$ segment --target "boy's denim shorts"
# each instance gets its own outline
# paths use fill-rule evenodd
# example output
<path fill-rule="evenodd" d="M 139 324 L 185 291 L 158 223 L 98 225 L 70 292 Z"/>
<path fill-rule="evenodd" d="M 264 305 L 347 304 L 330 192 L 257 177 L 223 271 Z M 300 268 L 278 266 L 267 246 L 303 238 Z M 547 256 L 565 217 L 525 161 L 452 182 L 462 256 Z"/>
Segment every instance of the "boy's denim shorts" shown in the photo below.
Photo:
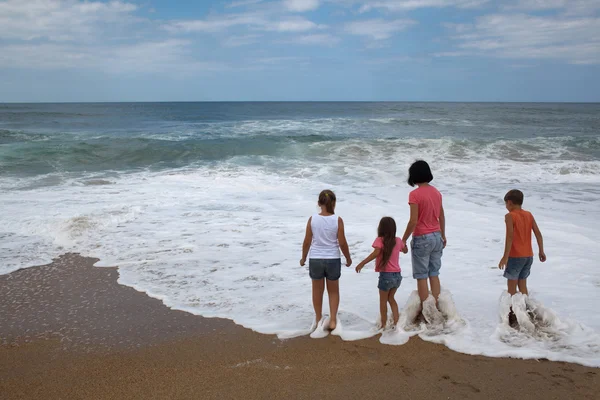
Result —
<path fill-rule="evenodd" d="M 384 291 L 388 291 L 392 289 L 396 289 L 400 287 L 402 279 L 401 272 L 380 272 L 379 274 L 378 289 Z"/>
<path fill-rule="evenodd" d="M 316 280 L 320 280 L 324 278 L 328 280 L 334 281 L 339 279 L 341 275 L 341 258 L 335 259 L 309 259 L 309 274 L 311 279 Z"/>
<path fill-rule="evenodd" d="M 504 277 L 510 280 L 522 280 L 526 279 L 530 274 L 531 267 L 533 263 L 533 257 L 509 257 L 504 273 Z"/>
<path fill-rule="evenodd" d="M 411 245 L 412 249 L 411 254 L 413 274 L 413 279 L 425 279 L 439 275 L 441 266 L 441 259 L 443 252 L 443 243 L 440 231 L 415 237 L 414 236 Z"/>

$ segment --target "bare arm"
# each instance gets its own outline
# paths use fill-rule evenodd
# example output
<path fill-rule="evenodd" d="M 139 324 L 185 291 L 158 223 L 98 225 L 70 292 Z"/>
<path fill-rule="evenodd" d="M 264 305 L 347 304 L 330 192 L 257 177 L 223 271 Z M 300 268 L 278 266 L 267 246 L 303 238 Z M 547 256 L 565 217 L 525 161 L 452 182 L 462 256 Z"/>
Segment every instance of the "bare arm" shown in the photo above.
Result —
<path fill-rule="evenodd" d="M 346 259 L 346 266 L 348 267 L 352 264 L 352 260 L 350 254 L 348 244 L 345 235 L 344 224 L 342 218 L 340 217 L 338 221 L 338 240 L 340 248 L 343 254 Z"/>
<path fill-rule="evenodd" d="M 532 228 L 538 244 L 539 252 L 539 258 L 541 262 L 545 262 L 546 260 L 546 256 L 544 250 L 543 237 L 541 232 L 534 218 L 533 221 Z"/>
<path fill-rule="evenodd" d="M 369 263 L 377 258 L 381 252 L 381 249 L 377 248 L 375 248 L 373 252 L 366 258 L 358 264 L 356 268 L 356 272 L 359 273 L 365 265 Z"/>
<path fill-rule="evenodd" d="M 308 221 L 306 227 L 306 231 L 305 236 L 302 247 L 302 257 L 300 261 L 300 265 L 303 266 L 305 265 L 306 259 L 308 255 L 312 241 L 312 231 L 311 226 L 312 216 Z"/>
<path fill-rule="evenodd" d="M 408 223 L 404 234 L 402 240 L 405 243 L 407 243 L 410 237 L 414 231 L 418 222 L 418 211 L 419 209 L 417 204 L 410 204 L 410 218 Z"/>
<path fill-rule="evenodd" d="M 441 207 L 439 219 L 441 234 L 444 247 L 445 249 L 447 242 L 445 232 L 445 215 L 443 205 Z"/>
<path fill-rule="evenodd" d="M 514 232 L 513 227 L 513 220 L 511 214 L 506 214 L 505 219 L 506 226 L 506 230 L 505 249 L 503 257 L 499 264 L 499 269 L 504 269 L 508 261 L 509 256 L 512 245 Z"/>

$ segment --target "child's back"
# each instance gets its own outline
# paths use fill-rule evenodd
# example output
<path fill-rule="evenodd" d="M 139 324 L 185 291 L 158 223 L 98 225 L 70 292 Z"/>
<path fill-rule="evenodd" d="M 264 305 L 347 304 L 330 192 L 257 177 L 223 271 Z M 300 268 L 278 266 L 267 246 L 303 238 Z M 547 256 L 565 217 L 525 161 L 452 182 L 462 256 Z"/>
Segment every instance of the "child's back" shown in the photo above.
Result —
<path fill-rule="evenodd" d="M 340 258 L 340 254 L 338 236 L 338 224 L 339 218 L 336 214 L 324 216 L 326 215 L 314 214 L 311 219 L 312 239 L 310 250 L 310 258 L 319 259 L 333 259 Z"/>
<path fill-rule="evenodd" d="M 521 209 L 516 209 L 509 212 L 512 218 L 513 228 L 513 239 L 509 257 L 519 258 L 526 257 L 533 257 L 532 238 L 533 221 L 534 221 L 533 215 L 528 211 Z"/>

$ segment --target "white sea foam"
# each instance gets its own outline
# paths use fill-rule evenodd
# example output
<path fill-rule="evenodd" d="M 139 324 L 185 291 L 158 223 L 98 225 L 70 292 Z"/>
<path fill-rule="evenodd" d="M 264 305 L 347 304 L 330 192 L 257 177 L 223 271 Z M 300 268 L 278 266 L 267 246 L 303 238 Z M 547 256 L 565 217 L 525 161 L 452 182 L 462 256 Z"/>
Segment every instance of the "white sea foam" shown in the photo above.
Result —
<path fill-rule="evenodd" d="M 355 263 L 370 252 L 379 219 L 386 214 L 395 217 L 401 231 L 408 218 L 406 170 L 412 160 L 423 157 L 432 161 L 436 184 L 443 193 L 446 211 L 448 246 L 444 254 L 441 281 L 445 289 L 439 301 L 444 320 L 440 329 L 410 323 L 418 312 L 409 256 L 401 256 L 404 280 L 396 296 L 399 304 L 404 306 L 397 329 L 381 334 L 382 343 L 403 344 L 414 334 L 464 353 L 571 361 L 600 367 L 600 314 L 597 309 L 600 290 L 599 247 L 600 227 L 592 222 L 600 220 L 600 174 L 596 173 L 597 161 L 571 161 L 556 159 L 515 162 L 501 159 L 502 147 L 482 147 L 479 154 L 440 139 L 432 142 L 414 140 L 361 143 L 356 141 L 311 143 L 295 150 L 312 158 L 255 157 L 250 161 L 239 156 L 216 164 L 161 172 L 111 173 L 109 185 L 85 185 L 89 179 L 105 179 L 97 175 L 75 178 L 64 175 L 58 185 L 35 185 L 30 180 L 1 178 L 0 273 L 6 273 L 19 268 L 43 263 L 64 252 L 73 251 L 100 258 L 102 266 L 119 265 L 119 281 L 162 300 L 167 306 L 204 316 L 228 318 L 255 331 L 289 337 L 310 334 L 314 317 L 311 302 L 311 285 L 306 267 L 299 267 L 300 249 L 307 217 L 315 212 L 318 191 L 331 187 L 339 197 L 337 211 L 346 221 L 347 235 Z M 497 265 L 503 250 L 503 193 L 516 186 L 526 193 L 525 207 L 532 210 L 545 236 L 548 263 L 535 262 L 529 282 L 533 298 L 523 300 L 542 322 L 534 322 L 534 331 L 514 330 L 498 318 L 498 297 L 507 285 Z M 376 324 L 378 314 L 377 275 L 370 266 L 360 274 L 344 268 L 340 283 L 341 301 L 337 334 L 346 341 L 379 335 Z M 327 294 L 323 313 L 328 314 Z M 568 175 L 559 172 L 570 167 Z"/>

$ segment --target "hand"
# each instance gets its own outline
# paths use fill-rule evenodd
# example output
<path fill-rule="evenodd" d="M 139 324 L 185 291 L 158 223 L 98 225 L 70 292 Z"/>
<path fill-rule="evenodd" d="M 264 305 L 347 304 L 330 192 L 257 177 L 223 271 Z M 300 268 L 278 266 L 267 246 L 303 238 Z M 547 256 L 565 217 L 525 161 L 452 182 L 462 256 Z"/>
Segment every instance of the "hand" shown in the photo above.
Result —
<path fill-rule="evenodd" d="M 409 253 L 408 252 L 408 246 L 405 244 L 402 249 L 402 252 L 405 254 Z"/>
<path fill-rule="evenodd" d="M 365 265 L 361 263 L 361 264 L 358 265 L 355 269 L 357 273 L 360 273 L 364 266 Z"/>
<path fill-rule="evenodd" d="M 303 258 L 300 260 L 300 265 L 303 266 L 305 266 L 306 260 L 307 259 Z"/>
<path fill-rule="evenodd" d="M 445 236 L 442 236 L 443 248 L 445 248 L 447 244 L 447 240 Z"/>
<path fill-rule="evenodd" d="M 545 262 L 546 260 L 547 259 L 545 254 L 544 251 L 540 251 L 539 254 L 539 259 L 541 262 Z"/>
<path fill-rule="evenodd" d="M 347 259 L 346 260 L 346 266 L 349 267 L 352 265 L 352 260 L 353 259 L 349 258 Z"/>
<path fill-rule="evenodd" d="M 508 257 L 503 257 L 500 261 L 498 267 L 499 269 L 503 270 L 506 266 L 508 262 Z"/>

